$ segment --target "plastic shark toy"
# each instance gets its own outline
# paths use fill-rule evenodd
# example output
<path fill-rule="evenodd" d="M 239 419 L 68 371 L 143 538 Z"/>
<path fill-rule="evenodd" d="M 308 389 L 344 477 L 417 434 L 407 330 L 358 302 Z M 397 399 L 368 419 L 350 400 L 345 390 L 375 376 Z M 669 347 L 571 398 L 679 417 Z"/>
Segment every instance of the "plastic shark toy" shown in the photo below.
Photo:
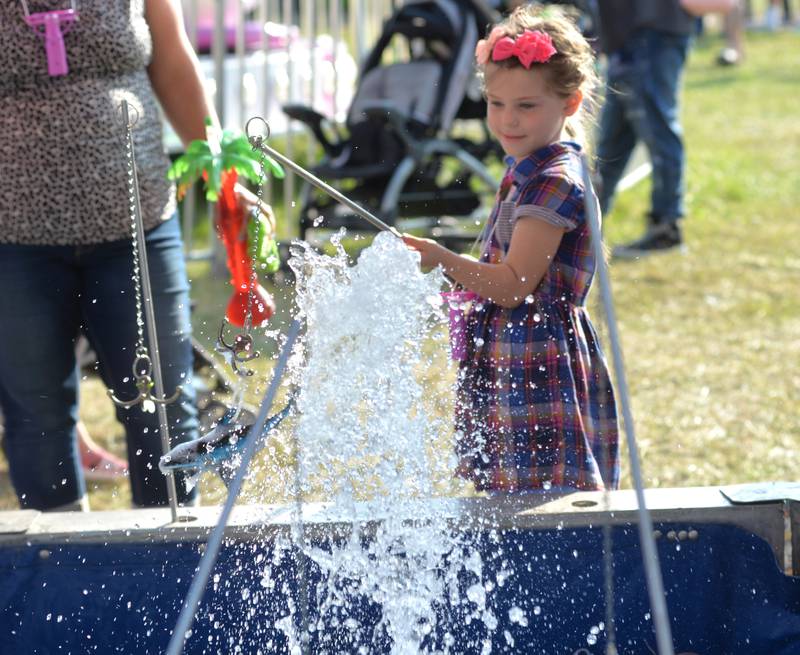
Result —
<path fill-rule="evenodd" d="M 241 457 L 251 437 L 252 422 L 242 423 L 237 417 L 238 411 L 230 408 L 210 431 L 194 440 L 180 444 L 159 459 L 159 470 L 166 475 L 180 471 L 187 474 L 185 482 L 188 491 L 194 487 L 202 473 L 209 470 L 215 471 L 227 487 L 232 481 L 236 471 L 241 462 Z M 265 442 L 268 436 L 292 411 L 294 403 L 293 397 L 283 409 L 267 420 L 258 441 Z"/>

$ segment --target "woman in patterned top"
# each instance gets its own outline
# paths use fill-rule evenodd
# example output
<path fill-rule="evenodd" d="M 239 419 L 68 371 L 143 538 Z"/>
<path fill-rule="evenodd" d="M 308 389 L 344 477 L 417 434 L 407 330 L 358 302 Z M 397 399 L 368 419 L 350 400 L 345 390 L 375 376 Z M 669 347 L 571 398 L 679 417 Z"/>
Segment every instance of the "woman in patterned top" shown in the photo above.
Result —
<path fill-rule="evenodd" d="M 477 294 L 467 318 L 467 355 L 459 369 L 456 417 L 458 474 L 473 481 L 477 490 L 513 491 L 567 487 L 591 490 L 617 487 L 619 478 L 617 414 L 609 373 L 584 305 L 595 267 L 585 214 L 579 140 L 582 134 L 579 117 L 596 81 L 592 50 L 571 20 L 554 8 L 538 9 L 524 6 L 494 28 L 477 46 L 476 59 L 482 72 L 488 106 L 487 124 L 506 152 L 508 167 L 485 232 L 479 261 L 450 251 L 432 240 L 403 235 L 406 244 L 420 253 L 422 267 L 440 266 L 459 284 Z"/>
<path fill-rule="evenodd" d="M 197 413 L 194 402 L 187 279 L 173 187 L 166 177 L 169 161 L 163 146 L 160 108 L 185 143 L 205 137 L 204 118 L 214 115 L 204 91 L 196 59 L 184 31 L 179 0 L 10 0 L 0 3 L 0 286 L 0 404 L 5 422 L 4 450 L 21 507 L 44 510 L 85 508 L 85 485 L 75 444 L 78 380 L 73 343 L 80 327 L 87 335 L 99 359 L 104 382 L 123 400 L 137 396 L 131 373 L 137 336 L 124 126 L 120 123 L 120 101 L 126 99 L 138 117 L 133 136 L 165 391 L 169 396 L 180 385 L 181 397 L 167 408 L 171 436 L 176 443 L 197 437 Z M 157 465 L 161 450 L 158 416 L 135 407 L 116 411 L 125 427 L 133 505 L 164 505 L 168 500 L 165 480 Z M 53 21 L 64 42 L 60 56 L 28 22 L 49 19 L 48 39 L 53 38 Z M 179 501 L 193 497 L 178 483 Z"/>

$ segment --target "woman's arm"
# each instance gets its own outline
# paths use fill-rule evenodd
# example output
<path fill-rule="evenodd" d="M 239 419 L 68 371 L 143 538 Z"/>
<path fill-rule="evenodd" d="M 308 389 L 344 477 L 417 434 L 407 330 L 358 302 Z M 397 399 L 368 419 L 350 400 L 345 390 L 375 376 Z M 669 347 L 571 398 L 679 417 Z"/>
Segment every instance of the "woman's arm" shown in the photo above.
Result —
<path fill-rule="evenodd" d="M 184 28 L 180 0 L 146 0 L 145 14 L 153 39 L 153 54 L 148 73 L 155 93 L 168 119 L 185 146 L 194 140 L 206 140 L 205 118 L 210 117 L 214 125 L 219 126 L 218 118 L 205 92 L 197 58 L 190 44 Z M 235 190 L 239 203 L 247 213 L 257 204 L 271 229 L 270 238 L 275 234 L 275 218 L 270 206 L 260 201 L 241 184 L 237 184 Z"/>
<path fill-rule="evenodd" d="M 206 138 L 204 119 L 209 116 L 217 125 L 217 117 L 205 91 L 198 61 L 185 32 L 179 0 L 146 0 L 145 15 L 152 35 L 153 53 L 148 72 L 155 93 L 169 121 L 185 146 L 193 140 Z"/>
<path fill-rule="evenodd" d="M 536 288 L 544 276 L 558 248 L 565 230 L 536 218 L 522 216 L 516 223 L 507 255 L 500 264 L 492 264 L 479 262 L 467 256 L 456 254 L 432 240 L 403 235 L 403 239 L 408 246 L 420 252 L 422 267 L 427 269 L 441 264 L 445 273 L 467 288 L 503 307 L 514 308 L 521 304 Z"/>

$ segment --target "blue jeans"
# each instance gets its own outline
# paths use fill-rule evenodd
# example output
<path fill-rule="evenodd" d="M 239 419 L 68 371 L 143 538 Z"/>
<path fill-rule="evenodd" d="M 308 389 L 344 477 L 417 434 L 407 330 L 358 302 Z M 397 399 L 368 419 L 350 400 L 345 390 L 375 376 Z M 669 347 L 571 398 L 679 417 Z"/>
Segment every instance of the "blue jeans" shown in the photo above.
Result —
<path fill-rule="evenodd" d="M 86 493 L 76 446 L 79 377 L 74 348 L 79 329 L 86 334 L 98 357 L 103 381 L 119 398 L 130 399 L 137 395 L 132 373 L 137 333 L 131 242 L 126 240 L 86 246 L 35 246 L 0 244 L 0 401 L 5 423 L 4 451 L 9 463 L 11 479 L 22 508 L 49 509 L 75 502 Z M 182 396 L 167 408 L 171 439 L 174 444 L 195 438 L 198 424 L 192 380 L 192 356 L 189 313 L 189 291 L 178 219 L 174 217 L 146 234 L 147 249 L 165 391 L 168 396 L 181 384 Z M 167 504 L 167 484 L 157 465 L 161 452 L 158 413 L 144 413 L 139 405 L 129 409 L 116 409 L 117 417 L 125 427 L 133 502 L 141 507 Z M 176 480 L 180 501 L 191 500 L 181 479 Z"/>
<path fill-rule="evenodd" d="M 684 181 L 685 159 L 682 131 L 679 119 L 680 84 L 691 38 L 646 29 L 637 32 L 623 49 L 614 53 L 609 60 L 607 92 L 601 117 L 597 151 L 600 204 L 604 213 L 610 210 L 616 188 L 637 142 L 642 141 L 648 150 L 652 165 L 651 217 L 654 222 L 674 222 L 684 215 Z"/>

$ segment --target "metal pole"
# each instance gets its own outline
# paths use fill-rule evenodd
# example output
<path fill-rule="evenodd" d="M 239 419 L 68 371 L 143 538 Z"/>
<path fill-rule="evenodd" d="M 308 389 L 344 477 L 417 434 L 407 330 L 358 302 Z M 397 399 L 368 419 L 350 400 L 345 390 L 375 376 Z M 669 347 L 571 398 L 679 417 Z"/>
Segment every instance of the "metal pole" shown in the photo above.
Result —
<path fill-rule="evenodd" d="M 339 49 L 341 41 L 341 0 L 331 0 L 329 5 L 330 11 L 329 24 L 333 42 L 334 55 L 333 62 L 333 116 L 334 121 L 339 121 L 339 107 L 338 103 L 339 87 Z"/>
<path fill-rule="evenodd" d="M 215 87 L 214 106 L 221 130 L 225 127 L 227 120 L 225 97 L 226 81 L 226 73 L 225 66 L 227 51 L 227 45 L 225 13 L 225 2 L 217 1 L 214 5 L 214 20 L 212 42 L 212 53 Z M 211 238 L 211 257 L 213 270 L 217 275 L 221 275 L 224 268 L 224 257 L 220 238 Z M 214 225 L 214 217 L 216 213 L 216 203 L 208 202 L 207 207 L 209 219 L 211 223 L 211 234 L 215 234 Z"/>
<path fill-rule="evenodd" d="M 237 118 L 239 126 L 244 122 L 246 97 L 244 81 L 246 70 L 246 21 L 244 11 L 244 6 L 242 0 L 237 0 L 236 5 L 235 49 L 238 72 L 237 97 L 238 97 L 238 114 Z"/>
<path fill-rule="evenodd" d="M 131 154 L 134 202 L 133 208 L 136 226 L 135 235 L 138 247 L 144 310 L 148 337 L 152 354 L 153 375 L 156 395 L 160 398 L 165 398 L 152 293 L 140 201 L 138 178 L 135 162 L 135 153 L 127 100 L 122 100 L 122 118 L 127 129 L 127 138 Z M 169 428 L 165 404 L 157 401 L 156 405 L 158 414 L 162 451 L 162 456 L 170 450 Z M 166 479 L 172 522 L 177 522 L 177 494 L 174 476 L 168 475 Z"/>
<path fill-rule="evenodd" d="M 251 429 L 250 438 L 246 448 L 242 455 L 242 460 L 236 475 L 230 486 L 227 498 L 219 519 L 209 538 L 172 634 L 167 650 L 165 655 L 179 655 L 183 649 L 186 638 L 222 545 L 225 529 L 241 489 L 251 461 L 262 441 L 258 438 L 262 433 L 279 386 L 286 368 L 291 350 L 300 330 L 300 323 L 295 319 L 290 326 L 286 339 L 276 364 L 272 379 L 262 402 L 256 422 Z"/>
<path fill-rule="evenodd" d="M 272 86 L 270 75 L 270 50 L 269 37 L 266 30 L 266 24 L 271 16 L 270 5 L 270 0 L 260 0 L 258 11 L 258 23 L 261 29 L 261 51 L 263 59 L 260 104 L 261 110 L 264 116 L 268 116 L 273 84 Z M 268 184 L 266 178 L 262 187 L 262 196 L 269 205 L 273 205 L 273 184 Z"/>
<path fill-rule="evenodd" d="M 255 117 L 248 120 L 245 130 L 251 145 L 279 162 L 296 173 L 307 181 L 350 209 L 356 214 L 366 220 L 380 230 L 387 231 L 400 238 L 400 234 L 395 227 L 389 225 L 368 211 L 291 160 L 264 143 L 264 135 L 251 134 L 250 124 L 254 121 L 260 121 L 267 125 L 263 118 Z"/>
<path fill-rule="evenodd" d="M 308 51 L 310 74 L 305 90 L 308 99 L 306 104 L 310 107 L 315 108 L 319 107 L 316 91 L 317 87 L 317 58 L 318 54 L 317 41 L 317 35 L 318 29 L 316 15 L 316 5 L 315 0 L 304 0 L 301 6 L 303 13 L 301 21 L 303 36 L 308 39 L 310 45 Z M 313 139 L 308 139 L 306 151 L 307 161 L 313 161 L 316 153 L 316 146 Z"/>
<path fill-rule="evenodd" d="M 305 529 L 303 519 L 303 478 L 301 452 L 301 446 L 296 430 L 294 436 L 295 459 L 293 470 L 294 478 L 293 482 L 294 504 L 293 538 L 302 555 L 296 560 L 298 595 L 298 610 L 300 617 L 300 639 L 301 655 L 309 655 L 310 628 L 309 612 L 310 606 L 308 566 L 307 558 L 303 555 L 306 541 L 305 536 Z"/>
<path fill-rule="evenodd" d="M 215 109 L 222 128 L 226 123 L 225 102 L 225 61 L 227 50 L 225 15 L 225 2 L 215 2 L 214 21 L 212 43 L 212 56 L 214 64 L 215 95 L 214 99 Z"/>
<path fill-rule="evenodd" d="M 286 102 L 292 104 L 295 100 L 294 88 L 296 69 L 293 59 L 292 27 L 294 26 L 293 11 L 293 0 L 282 0 L 282 23 L 287 29 L 286 49 L 287 65 L 286 69 L 288 81 L 287 95 Z M 293 175 L 289 174 L 284 179 L 283 185 L 284 197 L 284 220 L 286 224 L 292 223 L 294 218 L 295 192 L 295 181 Z M 293 120 L 286 116 L 286 152 L 292 158 L 294 147 L 292 125 Z"/>
<path fill-rule="evenodd" d="M 193 250 L 194 240 L 193 236 L 195 220 L 197 215 L 196 198 L 194 190 L 190 190 L 184 197 L 181 214 L 182 224 L 182 234 L 184 241 L 184 249 L 187 259 L 191 260 L 193 257 Z M 187 3 L 183 3 L 186 8 L 185 17 L 186 31 L 193 50 L 197 52 L 197 27 L 198 19 L 197 4 L 196 0 L 191 0 Z"/>
<path fill-rule="evenodd" d="M 363 0 L 351 0 L 348 7 L 351 30 L 352 34 L 355 38 L 356 60 L 360 71 L 363 63 L 363 59 L 366 51 L 365 40 L 364 9 Z"/>
<path fill-rule="evenodd" d="M 655 545 L 652 518 L 646 505 L 640 461 L 636 440 L 622 353 L 612 297 L 607 265 L 603 250 L 599 214 L 592 186 L 588 163 L 584 155 L 582 161 L 582 171 L 586 201 L 586 213 L 590 229 L 611 347 L 618 393 L 622 409 L 624 426 L 637 501 L 639 537 L 643 553 L 643 559 L 659 655 L 674 655 L 674 651 L 661 571 Z"/>

